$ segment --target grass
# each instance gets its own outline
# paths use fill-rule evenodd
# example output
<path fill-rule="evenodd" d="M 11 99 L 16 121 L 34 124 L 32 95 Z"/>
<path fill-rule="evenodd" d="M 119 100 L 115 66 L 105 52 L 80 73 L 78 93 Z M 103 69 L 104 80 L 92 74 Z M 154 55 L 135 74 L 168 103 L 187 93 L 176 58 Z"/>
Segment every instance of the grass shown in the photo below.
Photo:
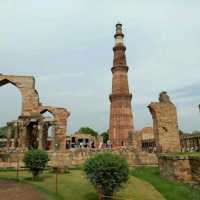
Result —
<path fill-rule="evenodd" d="M 139 167 L 132 170 L 128 183 L 114 196 L 126 200 L 166 200 L 200 200 L 200 190 L 195 190 L 190 186 L 186 184 L 176 182 L 167 180 L 159 176 L 159 169 L 156 167 Z M 26 171 L 20 171 L 20 182 L 32 184 L 42 192 L 46 194 L 50 200 L 67 200 L 65 199 L 74 200 L 98 200 L 95 188 L 92 186 L 86 178 L 83 171 L 79 169 L 75 169 L 66 174 L 58 174 L 58 195 L 55 194 L 55 174 L 45 171 L 43 175 L 36 181 L 32 181 L 31 174 Z M 0 178 L 12 179 L 16 178 L 16 171 L 0 171 Z"/>
<path fill-rule="evenodd" d="M 200 152 L 177 152 L 179 153 L 175 153 L 175 155 L 179 155 L 188 156 L 200 156 Z"/>
<path fill-rule="evenodd" d="M 58 177 L 59 184 L 58 189 L 58 195 L 55 194 L 55 175 L 51 173 L 47 172 L 44 173 L 41 178 L 36 181 L 32 181 L 30 173 L 26 172 L 20 172 L 20 182 L 32 184 L 36 187 L 42 192 L 46 193 L 50 200 L 67 200 L 65 199 L 74 200 L 96 200 L 98 199 L 95 188 L 92 186 L 86 178 L 82 170 L 73 170 L 68 174 L 59 174 Z M 165 200 L 160 193 L 156 191 L 154 187 L 153 187 L 147 182 L 134 177 L 130 176 L 128 183 L 124 185 L 124 187 L 114 196 L 126 200 L 139 199 L 146 200 Z M 16 172 L 12 171 L 2 171 L 0 174 L 0 178 L 16 178 Z M 143 190 L 145 186 L 145 191 Z"/>
<path fill-rule="evenodd" d="M 200 152 L 178 152 L 174 153 L 169 153 L 166 155 L 179 156 L 200 156 Z"/>
<path fill-rule="evenodd" d="M 141 168 L 136 168 L 133 170 L 131 172 L 132 175 L 143 180 L 147 181 L 154 186 L 156 190 L 157 190 L 168 200 L 200 200 L 200 190 L 196 190 L 191 187 L 190 185 L 173 181 L 168 180 L 164 178 L 160 177 L 159 170 L 158 168 L 154 167 L 139 167 Z"/>
<path fill-rule="evenodd" d="M 133 200 L 131 199 L 138 200 L 165 200 L 163 196 L 150 184 L 147 181 L 141 180 L 135 177 L 130 177 L 132 178 L 129 178 L 128 184 L 124 185 L 124 187 L 117 193 L 116 197 L 122 197 L 122 199 L 127 200 Z"/>
<path fill-rule="evenodd" d="M 56 178 L 55 180 L 55 174 L 47 172 L 43 172 L 45 173 L 36 181 L 33 181 L 29 172 L 20 172 L 20 182 L 27 183 L 34 185 L 37 189 L 44 193 L 46 193 L 49 199 L 52 200 L 63 200 L 67 199 L 74 200 L 96 200 L 97 198 L 96 191 L 83 175 L 82 171 L 77 170 L 73 170 L 71 173 L 67 174 L 59 174 L 58 177 L 58 193 L 56 196 L 55 187 Z M 16 177 L 16 172 L 10 171 L 3 171 L 5 172 L 0 172 L 0 178 L 12 179 Z"/>

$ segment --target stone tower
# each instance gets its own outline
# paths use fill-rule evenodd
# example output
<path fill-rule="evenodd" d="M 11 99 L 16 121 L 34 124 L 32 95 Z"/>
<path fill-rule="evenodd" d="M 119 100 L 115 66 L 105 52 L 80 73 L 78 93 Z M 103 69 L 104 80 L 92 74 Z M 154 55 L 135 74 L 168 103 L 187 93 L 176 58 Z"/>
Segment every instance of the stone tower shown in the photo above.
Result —
<path fill-rule="evenodd" d="M 117 25 L 116 23 L 116 32 L 114 36 L 115 40 L 115 44 L 113 48 L 114 56 L 113 62 L 113 66 L 111 70 L 113 75 L 112 80 L 112 93 L 110 96 L 110 100 L 111 104 L 110 109 L 110 117 L 109 134 L 109 138 L 114 148 L 115 147 L 122 146 L 127 144 L 128 142 L 129 134 L 133 129 L 133 119 L 131 103 L 132 95 L 129 91 L 128 80 L 128 69 L 129 69 L 126 63 L 126 56 L 125 54 L 126 48 L 123 43 L 124 33 L 123 35 L 122 28 L 122 24 L 118 23 Z"/>

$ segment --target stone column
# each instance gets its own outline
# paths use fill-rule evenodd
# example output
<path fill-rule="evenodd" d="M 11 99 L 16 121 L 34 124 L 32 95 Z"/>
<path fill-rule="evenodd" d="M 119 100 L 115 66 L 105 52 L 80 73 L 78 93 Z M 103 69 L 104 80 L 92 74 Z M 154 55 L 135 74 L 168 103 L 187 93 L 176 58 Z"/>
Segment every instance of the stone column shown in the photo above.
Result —
<path fill-rule="evenodd" d="M 20 142 L 19 141 L 20 145 L 19 143 L 20 148 L 26 148 L 27 146 L 26 136 L 27 132 L 26 127 L 24 124 L 20 124 L 19 132 Z"/>
<path fill-rule="evenodd" d="M 15 134 L 14 135 L 14 147 L 17 148 L 19 144 L 18 139 L 19 135 L 18 137 L 18 127 L 16 124 L 14 127 Z"/>
<path fill-rule="evenodd" d="M 190 150 L 190 142 L 189 138 L 186 139 L 187 145 L 187 151 Z"/>
<path fill-rule="evenodd" d="M 7 131 L 7 136 L 6 134 L 7 138 L 7 148 L 10 148 L 10 144 L 11 140 L 12 129 L 11 126 L 8 126 Z"/>
<path fill-rule="evenodd" d="M 14 148 L 15 146 L 15 144 L 14 139 L 11 139 L 11 148 Z"/>
<path fill-rule="evenodd" d="M 56 132 L 55 134 L 56 130 L 56 125 L 54 125 L 56 124 L 52 125 L 52 139 L 50 149 L 51 150 L 55 151 L 56 150 L 55 145 L 57 143 L 56 136 Z"/>
<path fill-rule="evenodd" d="M 42 151 L 43 147 L 43 124 L 38 124 L 38 141 L 39 139 L 38 144 L 38 149 L 41 149 Z"/>
<path fill-rule="evenodd" d="M 59 126 L 55 128 L 54 141 L 54 147 L 53 147 L 55 151 L 57 148 L 57 151 L 62 152 L 66 151 L 65 150 L 66 142 L 66 138 L 65 134 L 63 134 L 66 129 L 64 128 L 66 127 Z"/>

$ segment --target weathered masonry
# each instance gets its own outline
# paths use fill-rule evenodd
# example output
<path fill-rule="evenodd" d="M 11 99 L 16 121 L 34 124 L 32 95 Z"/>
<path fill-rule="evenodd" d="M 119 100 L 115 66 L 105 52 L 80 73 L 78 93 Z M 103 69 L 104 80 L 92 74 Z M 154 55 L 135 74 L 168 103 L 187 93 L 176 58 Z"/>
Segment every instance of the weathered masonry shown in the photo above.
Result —
<path fill-rule="evenodd" d="M 58 108 L 47 106 L 43 106 L 39 100 L 39 96 L 37 91 L 35 88 L 35 81 L 34 77 L 30 76 L 18 76 L 4 75 L 0 74 L 0 86 L 2 86 L 10 83 L 11 84 L 18 88 L 21 93 L 22 99 L 22 110 L 21 114 L 17 120 L 8 123 L 8 132 L 7 137 L 8 141 L 10 140 L 11 134 L 11 129 L 15 131 L 14 136 L 14 144 L 13 148 L 19 148 L 23 149 L 28 148 L 35 148 L 46 149 L 47 143 L 47 133 L 50 126 L 53 130 L 53 142 L 50 148 L 53 150 L 64 151 L 66 144 L 67 119 L 70 114 L 66 109 L 62 108 Z M 43 114 L 47 112 L 53 114 L 53 119 L 45 118 Z M 7 146 L 9 147 L 9 141 Z"/>
<path fill-rule="evenodd" d="M 181 152 L 180 141 L 177 118 L 177 114 L 175 105 L 171 102 L 169 97 L 166 92 L 160 92 L 159 102 L 154 102 L 152 103 L 148 106 L 152 115 L 153 121 L 153 126 L 155 137 L 157 152 L 163 153 L 168 152 Z"/>
<path fill-rule="evenodd" d="M 128 80 L 128 69 L 129 69 L 126 62 L 126 56 L 125 54 L 126 48 L 123 43 L 124 33 L 123 35 L 122 28 L 122 24 L 117 24 L 116 27 L 115 42 L 115 46 L 113 47 L 114 55 L 112 71 L 113 76 L 112 81 L 112 93 L 110 96 L 110 100 L 111 104 L 110 109 L 110 115 L 109 136 L 110 140 L 113 146 L 113 147 L 124 146 L 128 144 L 128 140 L 129 134 L 133 129 L 133 117 L 131 103 L 132 95 L 129 91 Z"/>
<path fill-rule="evenodd" d="M 187 155 L 165 154 L 161 154 L 159 157 L 159 165 L 161 176 L 172 180 L 176 180 L 184 182 L 193 182 L 193 186 L 195 181 L 197 184 L 199 188 L 200 180 L 200 156 L 196 154 L 197 155 Z"/>

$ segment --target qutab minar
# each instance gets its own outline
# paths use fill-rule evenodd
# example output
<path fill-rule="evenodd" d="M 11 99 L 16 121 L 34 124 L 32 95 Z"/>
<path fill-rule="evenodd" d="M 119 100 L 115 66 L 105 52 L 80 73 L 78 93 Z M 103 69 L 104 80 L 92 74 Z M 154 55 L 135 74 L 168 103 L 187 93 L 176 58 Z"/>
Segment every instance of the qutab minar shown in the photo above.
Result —
<path fill-rule="evenodd" d="M 111 142 L 113 147 L 123 146 L 127 144 L 128 142 L 129 133 L 133 130 L 134 126 L 133 125 L 133 118 L 131 102 L 132 98 L 132 94 L 129 92 L 128 77 L 128 71 L 129 69 L 126 62 L 126 56 L 125 54 L 126 48 L 123 42 L 124 35 L 122 31 L 122 24 L 117 22 L 116 27 L 116 32 L 114 36 L 115 40 L 115 44 L 113 48 L 114 56 L 113 62 L 113 66 L 111 70 L 113 75 L 112 80 L 112 93 L 110 96 L 110 100 L 111 104 L 110 109 L 110 117 L 109 134 L 109 138 Z"/>

